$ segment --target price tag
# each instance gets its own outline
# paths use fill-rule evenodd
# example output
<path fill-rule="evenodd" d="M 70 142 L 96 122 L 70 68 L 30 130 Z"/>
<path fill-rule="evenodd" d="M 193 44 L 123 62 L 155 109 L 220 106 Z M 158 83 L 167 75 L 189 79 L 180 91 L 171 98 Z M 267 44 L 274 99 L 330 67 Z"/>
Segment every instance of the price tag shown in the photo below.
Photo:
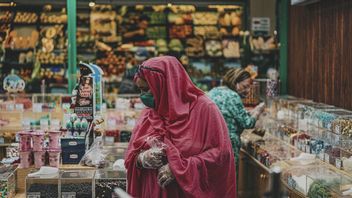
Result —
<path fill-rule="evenodd" d="M 7 104 L 6 106 L 6 110 L 9 111 L 14 111 L 15 107 L 14 104 Z"/>
<path fill-rule="evenodd" d="M 329 163 L 330 159 L 329 161 L 329 155 L 326 153 L 324 153 L 324 161 L 328 163 Z"/>
<path fill-rule="evenodd" d="M 76 198 L 76 192 L 62 192 L 62 198 Z"/>
<path fill-rule="evenodd" d="M 336 124 L 338 125 L 335 125 L 334 131 L 336 134 L 340 134 L 341 130 L 340 129 L 340 125 Z"/>
<path fill-rule="evenodd" d="M 342 165 L 342 161 L 340 159 L 336 159 L 335 162 L 335 164 L 336 168 L 341 169 Z"/>
<path fill-rule="evenodd" d="M 16 104 L 15 107 L 17 111 L 23 111 L 24 109 L 24 105 L 22 104 Z"/>
<path fill-rule="evenodd" d="M 110 143 L 114 143 L 115 139 L 114 137 L 109 136 L 105 136 L 105 142 Z"/>
<path fill-rule="evenodd" d="M 311 153 L 310 146 L 309 145 L 305 145 L 305 152 L 307 153 Z"/>
<path fill-rule="evenodd" d="M 318 155 L 318 158 L 323 161 L 324 161 L 324 152 L 320 152 Z"/>
<path fill-rule="evenodd" d="M 41 197 L 41 193 L 39 192 L 27 192 L 27 198 L 40 198 Z"/>
<path fill-rule="evenodd" d="M 22 126 L 24 130 L 30 130 L 31 126 L 30 125 L 30 120 L 29 119 L 25 119 L 22 121 L 22 125 L 24 126 Z"/>
<path fill-rule="evenodd" d="M 48 130 L 49 128 L 49 126 L 48 119 L 41 119 L 40 122 L 40 126 L 42 130 Z"/>
<path fill-rule="evenodd" d="M 42 103 L 33 103 L 33 112 L 42 112 Z"/>

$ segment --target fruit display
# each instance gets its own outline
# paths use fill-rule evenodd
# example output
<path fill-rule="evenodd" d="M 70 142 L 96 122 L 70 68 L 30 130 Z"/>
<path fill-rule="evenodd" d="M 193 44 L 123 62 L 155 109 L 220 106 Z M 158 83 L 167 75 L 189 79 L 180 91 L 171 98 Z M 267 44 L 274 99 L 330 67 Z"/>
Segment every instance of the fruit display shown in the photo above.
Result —
<path fill-rule="evenodd" d="M 216 25 L 218 21 L 218 16 L 219 16 L 217 12 L 197 12 L 192 14 L 193 22 L 196 25 Z"/>
<path fill-rule="evenodd" d="M 30 12 L 17 12 L 14 19 L 14 23 L 25 23 L 29 24 L 36 23 L 38 19 L 38 15 L 36 13 Z"/>
<path fill-rule="evenodd" d="M 220 37 L 219 31 L 217 27 L 215 26 L 195 26 L 194 29 L 194 35 L 196 36 L 200 36 L 206 38 L 215 39 Z"/>
<path fill-rule="evenodd" d="M 11 22 L 13 16 L 13 12 L 9 11 L 3 11 L 5 12 L 0 12 L 0 22 L 3 23 L 7 23 Z"/>
<path fill-rule="evenodd" d="M 196 7 L 192 5 L 172 5 L 170 9 L 173 13 L 191 13 L 196 11 Z"/>
<path fill-rule="evenodd" d="M 234 27 L 221 27 L 220 30 L 220 35 L 223 36 L 239 36 L 240 34 L 240 28 L 236 26 Z"/>
<path fill-rule="evenodd" d="M 61 14 L 47 13 L 43 13 L 40 15 L 40 19 L 41 23 L 56 23 L 58 24 L 67 23 L 67 16 L 68 15 L 64 14 L 59 13 Z"/>
<path fill-rule="evenodd" d="M 176 26 L 172 26 L 169 30 L 169 36 L 172 38 L 185 38 L 191 35 L 193 31 L 191 25 L 174 25 Z"/>
<path fill-rule="evenodd" d="M 23 36 L 16 31 L 17 30 L 12 30 L 7 37 L 4 44 L 5 46 L 5 48 L 18 49 L 22 49 L 35 48 L 37 44 L 39 37 L 39 32 L 33 29 L 30 35 L 27 36 Z"/>
<path fill-rule="evenodd" d="M 188 24 L 192 23 L 192 15 L 190 14 L 176 14 L 170 13 L 168 16 L 168 22 L 171 24 L 181 25 L 182 24 Z"/>
<path fill-rule="evenodd" d="M 226 12 L 219 14 L 219 25 L 222 26 L 240 26 L 241 24 L 241 17 L 240 13 L 235 12 L 231 12 L 225 13 Z"/>
<path fill-rule="evenodd" d="M 49 53 L 41 51 L 40 51 L 38 52 L 37 53 L 37 57 L 40 62 L 40 63 L 45 64 L 63 64 L 65 63 L 65 59 L 66 55 L 63 53 L 57 55 L 53 53 Z"/>
<path fill-rule="evenodd" d="M 224 40 L 222 41 L 223 47 L 223 53 L 225 58 L 239 58 L 240 56 L 240 46 L 239 42 L 238 42 L 234 40 Z"/>
<path fill-rule="evenodd" d="M 204 46 L 204 42 L 202 38 L 198 37 L 194 38 L 191 38 L 186 41 L 187 46 L 185 50 L 186 51 L 186 55 L 192 57 L 200 57 L 205 55 Z"/>
<path fill-rule="evenodd" d="M 166 38 L 167 36 L 167 32 L 166 27 L 162 26 L 155 26 L 153 27 L 148 27 L 147 30 L 146 35 L 147 33 L 148 38 L 153 39 L 162 38 Z"/>
<path fill-rule="evenodd" d="M 101 66 L 103 70 L 105 75 L 108 76 L 118 75 L 124 72 L 126 67 L 126 57 L 119 55 L 119 56 L 114 54 L 113 52 L 106 52 L 105 57 L 100 59 L 97 59 L 96 61 L 97 65 L 99 65 Z"/>
<path fill-rule="evenodd" d="M 184 50 L 184 47 L 182 43 L 179 39 L 172 39 L 169 43 L 169 48 L 171 51 L 180 52 Z"/>
<path fill-rule="evenodd" d="M 150 17 L 150 24 L 165 24 L 166 22 L 166 15 L 164 13 L 158 12 L 154 12 L 146 14 Z"/>
<path fill-rule="evenodd" d="M 220 41 L 216 40 L 208 40 L 210 41 L 206 41 L 205 46 L 207 54 L 208 55 L 211 57 L 219 57 L 223 55 L 222 52 L 222 45 Z"/>

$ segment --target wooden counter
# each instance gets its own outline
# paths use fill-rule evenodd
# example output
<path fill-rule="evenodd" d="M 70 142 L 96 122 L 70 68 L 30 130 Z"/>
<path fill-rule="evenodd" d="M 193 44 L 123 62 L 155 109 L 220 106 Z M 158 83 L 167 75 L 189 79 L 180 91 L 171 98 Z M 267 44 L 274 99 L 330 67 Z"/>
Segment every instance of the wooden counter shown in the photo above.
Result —
<path fill-rule="evenodd" d="M 245 151 L 241 149 L 240 155 L 239 184 L 237 185 L 238 189 L 239 198 L 246 198 L 263 197 L 263 194 L 269 190 L 269 184 L 270 176 L 269 169 L 262 164 L 257 160 L 250 155 Z M 286 183 L 282 182 L 281 186 L 288 194 L 289 198 L 304 198 L 305 196 L 299 192 L 295 190 L 288 187 Z"/>

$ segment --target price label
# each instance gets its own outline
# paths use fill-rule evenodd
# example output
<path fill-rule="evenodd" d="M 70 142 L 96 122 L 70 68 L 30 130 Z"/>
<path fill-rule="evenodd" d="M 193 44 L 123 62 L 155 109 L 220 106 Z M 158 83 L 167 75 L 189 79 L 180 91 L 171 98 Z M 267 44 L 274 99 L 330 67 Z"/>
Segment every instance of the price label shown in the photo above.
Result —
<path fill-rule="evenodd" d="M 341 130 L 340 129 L 340 125 L 335 125 L 334 131 L 336 134 L 340 134 Z"/>
<path fill-rule="evenodd" d="M 15 107 L 17 111 L 23 111 L 24 109 L 24 105 L 22 104 L 16 104 Z"/>
<path fill-rule="evenodd" d="M 41 129 L 46 130 L 48 130 L 49 126 L 48 119 L 41 119 L 40 122 Z"/>
<path fill-rule="evenodd" d="M 62 192 L 62 198 L 76 198 L 76 192 Z"/>
<path fill-rule="evenodd" d="M 323 161 L 324 161 L 324 154 L 325 153 L 321 152 L 318 154 L 318 158 Z"/>
<path fill-rule="evenodd" d="M 27 192 L 27 198 L 40 198 L 41 197 L 41 193 L 39 192 Z"/>
<path fill-rule="evenodd" d="M 310 146 L 309 145 L 305 145 L 305 152 L 307 153 L 311 153 Z"/>
<path fill-rule="evenodd" d="M 9 111 L 14 111 L 15 107 L 14 104 L 7 104 L 6 106 L 6 110 Z"/>
<path fill-rule="evenodd" d="M 335 164 L 336 168 L 341 169 L 342 167 L 342 161 L 340 159 L 336 159 L 335 162 Z"/>
<path fill-rule="evenodd" d="M 295 145 L 293 146 L 297 148 L 298 147 L 298 143 L 297 139 L 294 139 L 293 145 Z"/>
<path fill-rule="evenodd" d="M 324 155 L 324 161 L 328 163 L 329 163 L 330 159 L 329 161 L 329 156 L 326 152 Z"/>
<path fill-rule="evenodd" d="M 33 106 L 33 112 L 42 112 L 42 104 L 40 103 L 34 103 Z"/>

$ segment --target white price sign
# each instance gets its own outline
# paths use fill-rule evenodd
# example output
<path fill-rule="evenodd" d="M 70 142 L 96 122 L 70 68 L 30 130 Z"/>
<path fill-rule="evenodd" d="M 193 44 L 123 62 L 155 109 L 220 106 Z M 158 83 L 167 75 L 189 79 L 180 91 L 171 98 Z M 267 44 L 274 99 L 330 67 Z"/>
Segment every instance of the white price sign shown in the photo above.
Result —
<path fill-rule="evenodd" d="M 33 103 L 33 112 L 42 112 L 42 103 Z"/>
<path fill-rule="evenodd" d="M 76 192 L 62 192 L 62 198 L 76 198 Z"/>

